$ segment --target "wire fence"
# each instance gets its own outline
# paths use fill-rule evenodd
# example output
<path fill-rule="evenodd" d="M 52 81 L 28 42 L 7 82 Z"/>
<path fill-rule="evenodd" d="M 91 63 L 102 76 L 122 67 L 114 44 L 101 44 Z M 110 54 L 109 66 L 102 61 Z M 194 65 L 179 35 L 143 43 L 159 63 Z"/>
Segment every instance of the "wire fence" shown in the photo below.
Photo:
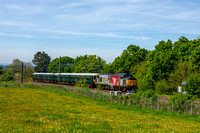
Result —
<path fill-rule="evenodd" d="M 173 101 L 169 99 L 154 97 L 156 98 L 150 97 L 151 98 L 134 95 L 132 95 L 126 96 L 127 95 L 122 96 L 110 95 L 107 93 L 99 91 L 91 90 L 88 88 L 82 88 L 78 87 L 70 88 L 65 86 L 61 86 L 59 87 L 56 85 L 41 85 L 29 83 L 25 83 L 23 84 L 27 87 L 40 87 L 48 88 L 60 91 L 69 92 L 77 95 L 81 95 L 87 97 L 91 97 L 91 98 L 100 100 L 100 101 L 117 103 L 119 104 L 123 104 L 131 106 L 135 106 L 139 107 L 144 108 L 155 110 L 160 110 L 170 112 L 176 112 L 184 114 L 199 115 L 200 111 L 200 103 L 193 101 L 185 101 L 181 102 L 181 103 L 175 100 Z"/>

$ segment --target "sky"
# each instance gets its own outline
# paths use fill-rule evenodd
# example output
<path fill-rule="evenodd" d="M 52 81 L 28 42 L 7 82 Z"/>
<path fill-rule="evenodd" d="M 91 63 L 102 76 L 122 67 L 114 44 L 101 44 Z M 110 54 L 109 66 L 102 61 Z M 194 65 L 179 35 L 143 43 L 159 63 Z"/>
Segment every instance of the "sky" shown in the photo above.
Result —
<path fill-rule="evenodd" d="M 182 36 L 184 36 L 190 40 L 197 39 L 200 35 L 200 0 L 0 0 L 0 63 L 11 63 L 15 59 L 19 59 L 26 62 L 31 62 L 35 54 L 39 51 L 44 51 L 53 59 L 62 56 L 68 56 L 74 58 L 81 55 L 98 55 L 108 63 L 113 61 L 116 57 L 121 55 L 122 51 L 125 49 L 131 44 L 137 45 L 148 50 L 153 50 L 158 43 L 162 40 L 167 41 L 169 38 L 173 42 L 177 41 Z"/>

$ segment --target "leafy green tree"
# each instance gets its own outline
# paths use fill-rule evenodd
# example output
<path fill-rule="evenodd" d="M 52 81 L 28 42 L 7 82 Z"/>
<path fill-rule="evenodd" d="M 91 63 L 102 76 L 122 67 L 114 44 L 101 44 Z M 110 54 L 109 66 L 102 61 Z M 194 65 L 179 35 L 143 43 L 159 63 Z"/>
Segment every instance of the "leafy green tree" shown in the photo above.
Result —
<path fill-rule="evenodd" d="M 4 71 L 4 69 L 2 65 L 0 67 L 0 75 L 2 75 Z"/>
<path fill-rule="evenodd" d="M 112 65 L 112 63 L 108 63 L 110 64 L 105 64 L 103 67 L 103 71 L 102 69 L 101 73 L 114 73 L 114 69 Z"/>
<path fill-rule="evenodd" d="M 187 92 L 188 91 L 191 95 L 198 95 L 196 96 L 200 97 L 200 74 L 191 74 L 188 78 L 187 83 L 185 88 Z"/>
<path fill-rule="evenodd" d="M 8 81 L 13 80 L 13 74 L 11 70 L 13 70 L 8 67 L 4 69 L 3 66 L 0 66 L 0 81 Z"/>
<path fill-rule="evenodd" d="M 175 55 L 172 50 L 172 44 L 171 40 L 166 41 L 168 42 L 162 41 L 160 41 L 158 45 L 155 46 L 155 50 L 152 51 L 149 55 L 148 62 L 149 60 L 148 67 L 148 78 L 149 78 L 151 82 L 155 83 L 157 81 L 161 79 L 167 79 L 172 71 L 174 70 L 174 65 L 175 67 L 176 63 Z"/>
<path fill-rule="evenodd" d="M 142 48 L 138 47 L 140 46 L 132 45 L 132 44 L 128 46 L 126 50 L 124 50 L 122 54 L 116 58 L 115 59 L 113 63 L 112 64 L 113 70 L 114 68 L 114 73 L 130 73 L 130 69 L 132 69 L 141 62 L 146 60 L 146 55 L 147 57 L 148 51 L 146 49 Z"/>
<path fill-rule="evenodd" d="M 34 72 L 34 68 L 32 64 L 33 63 L 27 62 L 23 64 L 25 64 L 24 70 L 25 72 L 25 66 L 26 68 L 26 79 L 32 79 L 32 75 Z"/>
<path fill-rule="evenodd" d="M 44 52 L 37 52 L 34 56 L 34 60 L 33 58 L 32 63 L 36 65 L 35 69 L 34 67 L 35 72 L 47 72 L 49 63 L 50 63 L 51 59 L 51 58 L 48 54 L 43 51 Z"/>
<path fill-rule="evenodd" d="M 0 75 L 0 81 L 7 81 L 5 82 L 12 80 L 13 80 L 13 76 L 11 72 L 10 71 L 6 71 L 6 73 Z"/>
<path fill-rule="evenodd" d="M 189 59 L 193 66 L 193 71 L 196 72 L 198 71 L 199 73 L 200 67 L 200 44 L 199 42 L 199 46 L 194 48 L 191 52 L 191 56 L 190 54 Z"/>
<path fill-rule="evenodd" d="M 71 71 L 72 73 L 71 68 L 74 62 L 74 59 L 70 57 L 66 56 L 62 57 L 61 58 L 61 64 L 60 68 L 61 66 L 61 72 L 60 70 L 61 74 L 62 72 L 67 73 L 71 73 Z M 57 59 L 53 59 L 51 63 L 49 64 L 48 68 L 48 72 L 54 73 L 58 73 L 59 71 L 59 68 L 60 58 L 55 58 Z"/>
<path fill-rule="evenodd" d="M 137 64 L 133 69 L 133 71 L 131 68 L 131 72 L 133 72 L 130 74 L 134 75 L 134 76 L 137 80 L 137 86 L 138 88 L 136 92 L 139 94 L 137 95 L 141 95 L 146 91 L 151 89 L 155 89 L 154 88 L 151 83 L 147 77 L 147 68 L 148 68 L 147 64 L 148 62 L 146 61 L 141 62 L 138 66 Z"/>
<path fill-rule="evenodd" d="M 95 55 L 83 55 L 85 56 L 80 56 L 76 57 L 74 61 L 74 65 L 72 67 L 72 72 L 77 73 L 98 73 L 99 59 L 99 57 Z M 101 70 L 103 70 L 105 64 L 106 64 L 105 60 L 101 59 Z"/>
<path fill-rule="evenodd" d="M 199 63 L 200 57 L 200 48 L 199 44 L 200 46 L 200 41 L 199 39 L 189 40 L 186 38 L 182 36 L 181 36 L 178 41 L 173 44 L 173 53 L 176 53 L 176 57 L 177 61 L 187 61 L 191 63 L 192 63 L 193 71 L 195 72 L 199 71 L 200 65 L 200 61 Z"/>
<path fill-rule="evenodd" d="M 190 41 L 186 38 L 187 37 L 181 36 L 178 41 L 176 41 L 173 45 L 173 53 L 174 53 L 177 55 L 175 56 L 177 60 L 182 61 L 189 61 L 189 56 L 191 52 L 191 45 Z"/>
<path fill-rule="evenodd" d="M 169 84 L 171 87 L 173 92 L 177 92 L 177 88 L 180 84 L 181 85 L 182 82 L 187 80 L 187 78 L 190 74 L 192 71 L 192 63 L 188 61 L 179 61 L 175 67 L 175 69 L 170 75 L 168 80 Z"/>
<path fill-rule="evenodd" d="M 173 101 L 173 110 L 178 112 L 182 112 L 187 111 L 191 109 L 191 102 L 193 99 L 192 95 L 188 94 L 177 94 L 175 95 L 174 95 L 170 98 L 169 102 L 171 105 Z"/>
<path fill-rule="evenodd" d="M 10 67 L 10 69 L 14 69 L 15 74 L 16 73 L 20 73 L 21 71 L 22 65 L 22 61 L 19 59 L 14 59 L 12 63 L 13 64 L 11 64 L 7 67 Z"/>
<path fill-rule="evenodd" d="M 167 79 L 163 79 L 159 80 L 158 82 L 156 82 L 155 86 L 155 90 L 157 94 L 172 94 L 173 92 L 171 87 L 169 86 L 167 81 L 165 80 Z"/>

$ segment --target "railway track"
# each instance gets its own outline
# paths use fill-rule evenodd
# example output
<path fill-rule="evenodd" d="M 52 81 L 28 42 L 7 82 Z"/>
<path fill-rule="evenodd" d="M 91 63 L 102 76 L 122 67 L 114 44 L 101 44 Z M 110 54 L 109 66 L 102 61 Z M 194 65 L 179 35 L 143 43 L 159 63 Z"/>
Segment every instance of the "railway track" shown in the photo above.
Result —
<path fill-rule="evenodd" d="M 37 84 L 41 84 L 54 85 L 59 85 L 56 83 L 42 82 L 35 81 L 31 80 L 25 80 L 22 82 L 29 82 Z M 62 84 L 62 82 L 60 85 L 71 88 L 75 88 L 75 86 L 66 84 Z M 111 90 L 99 90 L 102 92 L 109 95 L 111 93 L 109 92 L 113 90 Z M 90 90 L 96 92 L 97 91 L 96 88 L 90 88 Z M 15 81 L 19 82 L 22 80 L 18 79 L 15 79 Z M 126 93 L 127 92 L 122 92 L 122 95 L 125 95 Z"/>
<path fill-rule="evenodd" d="M 37 84 L 41 84 L 54 85 L 59 85 L 56 83 L 51 83 L 45 82 L 41 82 L 30 80 L 23 80 L 23 82 L 29 82 Z M 169 101 L 170 97 L 171 96 L 156 96 L 158 97 L 160 101 L 167 102 Z M 101 90 L 101 92 L 102 92 L 109 95 L 111 93 L 109 92 L 114 90 L 102 90 Z M 71 85 L 63 84 L 61 83 L 62 86 L 70 87 L 71 88 L 75 88 L 75 86 Z M 90 88 L 90 90 L 95 92 L 98 91 L 94 88 Z M 22 80 L 20 79 L 15 79 L 15 81 L 19 82 Z M 200 103 L 200 100 L 193 100 L 197 103 Z M 122 96 L 126 94 L 126 92 L 122 92 Z"/>

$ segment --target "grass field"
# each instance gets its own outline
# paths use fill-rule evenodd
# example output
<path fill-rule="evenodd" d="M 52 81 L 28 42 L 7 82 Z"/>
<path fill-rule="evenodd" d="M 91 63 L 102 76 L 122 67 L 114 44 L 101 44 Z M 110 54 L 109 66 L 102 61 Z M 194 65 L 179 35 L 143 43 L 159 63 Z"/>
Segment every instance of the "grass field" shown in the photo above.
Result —
<path fill-rule="evenodd" d="M 0 87 L 0 132 L 200 132 L 200 121 L 199 117 L 178 115 L 166 113 L 167 114 L 157 113 L 153 111 L 144 110 L 136 108 L 131 108 L 128 106 L 111 103 L 107 103 L 93 100 L 92 98 L 87 98 L 82 96 L 74 95 L 69 93 L 56 91 L 48 89 L 38 89 L 22 88 L 4 87 Z"/>

